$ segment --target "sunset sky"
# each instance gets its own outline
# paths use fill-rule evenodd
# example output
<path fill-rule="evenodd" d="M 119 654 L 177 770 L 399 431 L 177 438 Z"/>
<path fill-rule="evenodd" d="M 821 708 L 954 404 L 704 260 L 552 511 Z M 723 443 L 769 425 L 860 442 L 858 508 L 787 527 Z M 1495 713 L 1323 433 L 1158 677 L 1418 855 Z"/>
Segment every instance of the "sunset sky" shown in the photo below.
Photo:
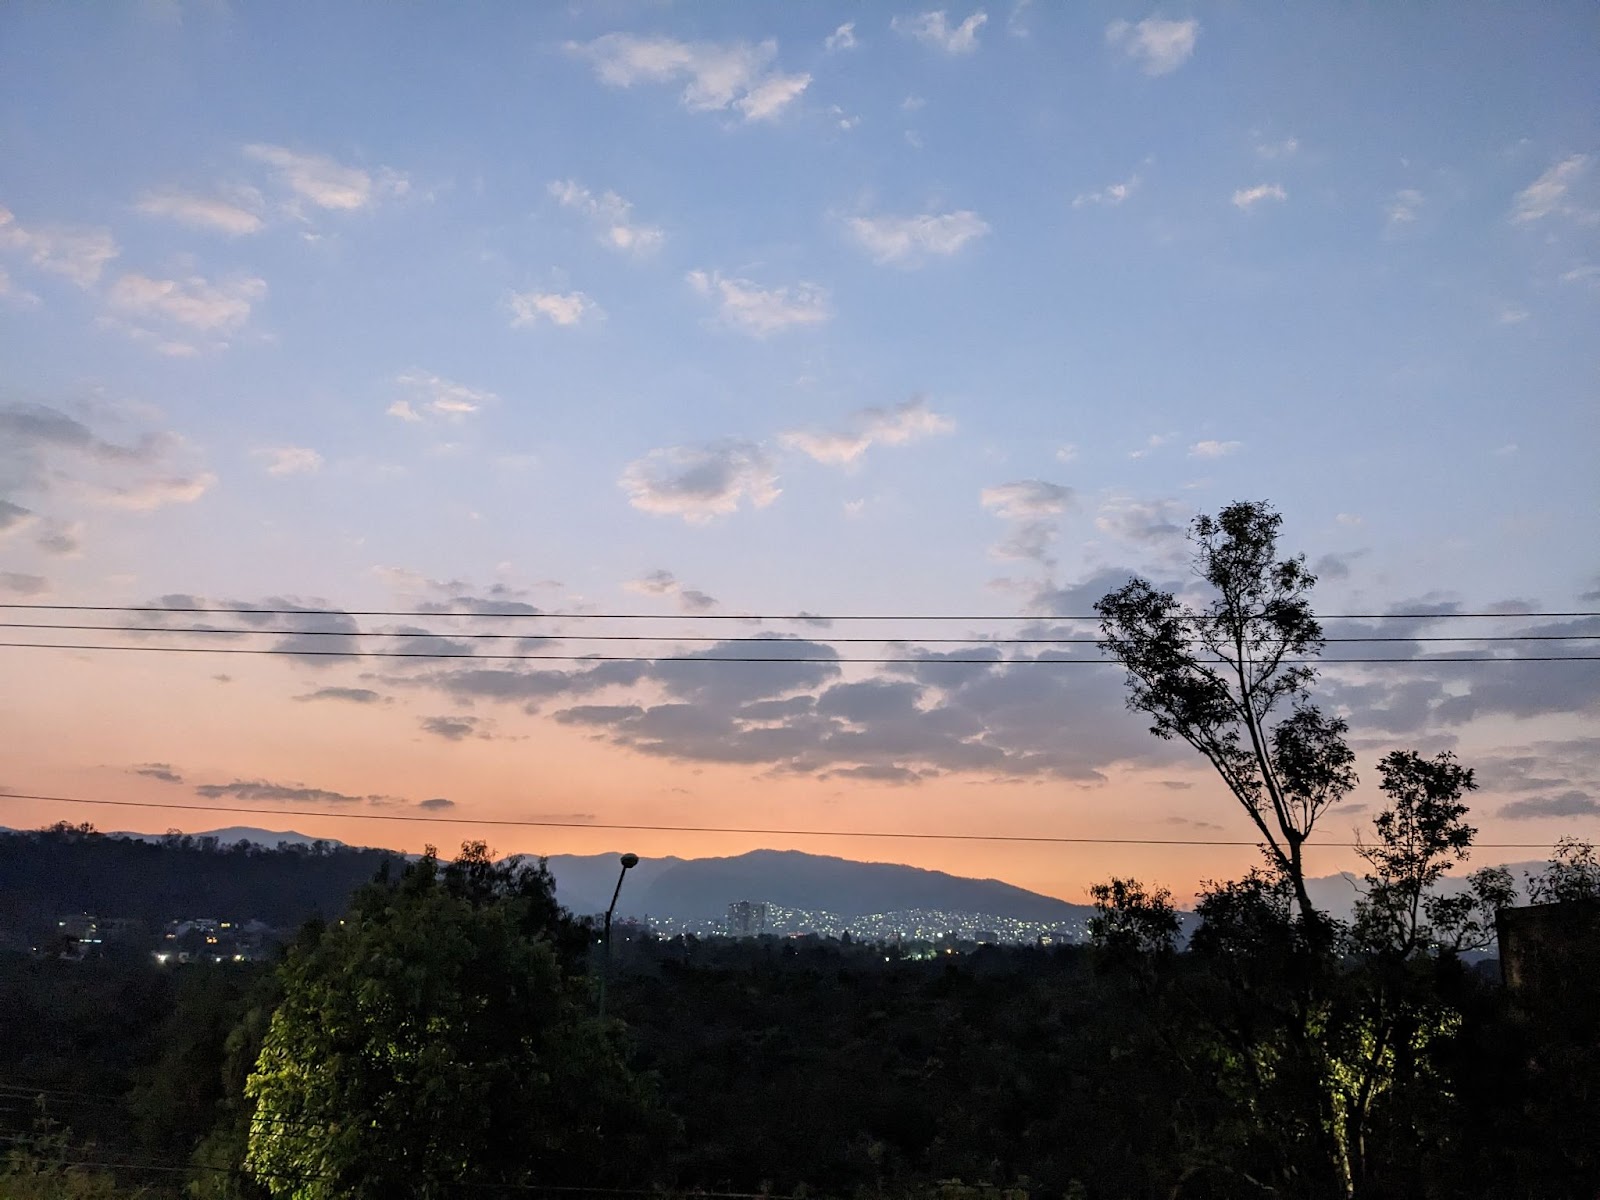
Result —
<path fill-rule="evenodd" d="M 1592 4 L 1160 7 L 1015 2 L 982 8 L 634 3 L 402 6 L 151 1 L 118 5 L 10 4 L 0 10 L 0 600 L 13 604 L 328 609 L 319 617 L 3 610 L 6 623 L 105 624 L 112 633 L 6 628 L 0 641 L 563 656 L 748 655 L 709 638 L 778 637 L 768 657 L 897 659 L 931 653 L 1097 660 L 1094 646 L 925 647 L 920 640 L 1093 635 L 1076 617 L 1133 573 L 1188 588 L 1185 523 L 1234 499 L 1268 499 L 1285 514 L 1285 548 L 1308 555 L 1324 614 L 1495 612 L 1492 620 L 1328 621 L 1330 635 L 1590 634 L 1596 641 L 1334 644 L 1328 656 L 1600 655 L 1600 396 L 1600 24 Z M 356 819 L 352 816 L 1249 841 L 1247 819 L 1201 763 L 1127 713 L 1115 664 L 426 660 L 0 647 L 0 789 L 65 797 L 275 810 L 196 813 L 0 799 L 0 825 L 90 820 L 104 830 L 253 825 L 410 849 L 482 836 L 501 851 L 711 855 L 776 845 L 995 877 L 1074 900 L 1113 870 L 1192 891 L 1258 860 L 1249 846 L 1092 846 L 519 828 Z M 1484 842 L 1547 844 L 1566 833 L 1600 836 L 1600 663 L 1411 662 L 1327 669 L 1319 697 L 1349 716 L 1364 785 L 1320 836 L 1349 842 L 1388 749 L 1453 750 L 1480 775 L 1473 813 Z M 1310 856 L 1314 874 L 1353 867 L 1353 852 L 1330 844 Z M 224 627 L 232 635 L 117 632 L 154 623 Z M 416 634 L 515 634 L 468 643 Z M 1478 862 L 1540 857 L 1506 848 Z"/>

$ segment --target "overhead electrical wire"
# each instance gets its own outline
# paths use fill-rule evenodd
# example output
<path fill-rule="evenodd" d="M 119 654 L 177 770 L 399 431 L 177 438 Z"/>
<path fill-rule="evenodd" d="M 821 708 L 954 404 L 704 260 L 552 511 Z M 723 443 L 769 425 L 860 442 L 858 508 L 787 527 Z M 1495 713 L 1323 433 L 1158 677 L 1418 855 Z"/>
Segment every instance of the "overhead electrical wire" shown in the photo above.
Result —
<path fill-rule="evenodd" d="M 335 817 L 342 819 L 399 821 L 406 823 L 600 830 L 614 832 L 707 833 L 733 835 L 987 842 L 1028 844 L 1257 847 L 1261 841 L 1251 840 L 1016 835 L 906 831 L 818 830 L 565 821 L 523 818 L 494 819 L 391 813 L 342 813 L 323 810 L 100 799 L 0 791 L 0 801 L 16 799 L 76 805 L 279 816 Z M 1554 843 L 1475 843 L 1475 849 L 1552 849 Z M 1356 849 L 1358 842 L 1306 842 L 1313 848 Z"/>
<path fill-rule="evenodd" d="M 390 651 L 322 650 L 285 647 L 236 647 L 102 644 L 0 641 L 0 648 L 151 653 L 318 657 L 348 659 L 381 658 L 438 660 L 517 661 L 722 664 L 751 663 L 897 665 L 951 665 L 973 667 L 1050 666 L 1101 666 L 1124 665 L 1117 659 L 1024 658 L 1020 659 L 932 657 L 885 657 L 714 655 L 515 654 L 437 651 Z M 1465 656 L 1429 658 L 1398 657 L 1285 658 L 1277 661 L 1287 665 L 1444 665 L 1482 663 L 1600 662 L 1600 655 Z M 1206 659 L 1201 662 L 1228 665 L 1224 659 Z M 294 631 L 272 631 L 279 636 L 296 636 Z"/>
<path fill-rule="evenodd" d="M 181 635 L 354 637 L 447 639 L 463 641 L 502 640 L 608 642 L 665 642 L 725 644 L 782 644 L 793 640 L 783 636 L 765 635 L 738 637 L 660 634 L 594 634 L 572 633 L 550 634 L 424 630 L 246 629 L 211 626 L 124 626 L 0 621 L 0 629 Z M 809 637 L 801 640 L 809 644 L 903 644 L 979 646 L 988 645 L 1107 645 L 1104 639 L 1089 637 L 1021 637 L 961 638 L 901 636 L 876 637 L 846 636 L 838 637 Z M 1327 644 L 1488 642 L 1493 643 L 1600 640 L 1600 632 L 1592 633 L 1426 636 L 1387 635 L 1323 637 L 1320 641 Z"/>
<path fill-rule="evenodd" d="M 1020 614 L 953 615 L 949 614 L 815 614 L 804 612 L 788 614 L 592 612 L 534 610 L 513 612 L 486 610 L 451 611 L 437 606 L 424 609 L 396 610 L 361 610 L 326 607 L 295 607 L 100 605 L 9 602 L 0 604 L 0 610 L 76 612 L 163 613 L 205 613 L 262 616 L 275 615 L 377 617 L 455 617 L 477 619 L 765 621 L 810 624 L 835 621 L 917 621 L 964 622 L 1005 621 L 1100 621 L 1100 615 Z M 1600 610 L 1535 612 L 1407 612 L 1319 614 L 1318 620 L 1411 620 L 1580 618 L 1600 616 Z"/>

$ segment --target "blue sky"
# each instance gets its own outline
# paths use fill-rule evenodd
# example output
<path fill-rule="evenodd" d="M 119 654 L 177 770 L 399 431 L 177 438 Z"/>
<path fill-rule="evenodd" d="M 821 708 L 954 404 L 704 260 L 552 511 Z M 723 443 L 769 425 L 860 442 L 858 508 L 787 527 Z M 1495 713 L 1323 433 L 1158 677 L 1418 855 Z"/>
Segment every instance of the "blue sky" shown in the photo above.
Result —
<path fill-rule="evenodd" d="M 0 23 L 0 407 L 11 417 L 0 453 L 0 579 L 16 600 L 131 604 L 174 593 L 245 603 L 282 595 L 348 608 L 491 595 L 556 609 L 1039 614 L 1086 581 L 1175 570 L 1188 517 L 1239 497 L 1270 498 L 1286 514 L 1289 543 L 1321 564 L 1327 611 L 1430 605 L 1595 609 L 1596 314 L 1600 299 L 1599 24 L 1587 4 L 1284 8 L 1018 4 L 965 8 L 629 4 L 378 7 L 154 2 L 116 6 L 7 6 Z M 640 813 L 698 813 L 774 787 L 800 822 L 843 803 L 867 817 L 968 812 L 976 788 L 1011 777 L 887 739 L 867 757 L 719 756 L 630 741 L 620 709 L 660 701 L 649 680 L 605 693 L 610 719 L 390 680 L 348 748 L 406 739 L 430 790 L 496 815 L 521 810 L 499 784 L 520 746 L 559 746 L 572 764 L 557 787 L 606 795 L 607 781 L 671 773 Z M 1537 741 L 1568 761 L 1540 836 L 1597 812 L 1594 671 L 1491 667 L 1506 698 L 1464 723 L 1438 707 L 1485 682 L 1437 667 L 1416 717 L 1373 730 L 1516 760 Z M 166 762 L 178 749 L 82 745 L 73 714 L 129 668 L 86 654 L 39 696 L 17 671 L 0 699 L 49 749 L 0 780 L 18 791 L 42 777 L 101 796 L 133 785 L 115 754 Z M 339 795 L 388 794 L 297 703 L 305 664 L 269 663 L 249 685 L 252 717 L 276 733 L 205 764 L 214 776 L 270 777 Z M 1060 819 L 1174 764 L 1122 748 L 1134 722 L 1110 703 L 1105 755 L 1040 770 L 1070 792 L 995 804 L 1019 825 Z M 177 713 L 210 707 L 211 665 L 165 656 L 136 670 Z M 477 714 L 471 749 L 422 725 L 453 704 Z M 1073 700 L 1089 713 L 1115 700 L 1115 680 Z"/>

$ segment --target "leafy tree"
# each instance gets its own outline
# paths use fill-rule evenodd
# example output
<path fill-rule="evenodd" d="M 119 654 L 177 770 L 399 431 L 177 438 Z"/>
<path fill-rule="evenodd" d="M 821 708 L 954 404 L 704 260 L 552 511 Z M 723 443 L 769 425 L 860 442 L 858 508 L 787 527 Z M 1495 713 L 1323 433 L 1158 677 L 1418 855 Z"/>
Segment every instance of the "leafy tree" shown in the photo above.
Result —
<path fill-rule="evenodd" d="M 1315 581 L 1302 556 L 1279 558 L 1277 546 L 1281 517 L 1265 502 L 1238 502 L 1213 517 L 1202 513 L 1190 525 L 1194 571 L 1212 594 L 1207 603 L 1191 606 L 1139 577 L 1096 602 L 1106 649 L 1128 667 L 1129 707 L 1153 717 L 1152 732 L 1163 739 L 1181 738 L 1210 761 L 1260 833 L 1270 862 L 1288 880 L 1303 918 L 1316 920 L 1305 884 L 1302 849 L 1320 815 L 1355 786 L 1352 754 L 1345 742 L 1346 722 L 1323 713 L 1308 699 L 1324 637 L 1307 599 Z"/>
<path fill-rule="evenodd" d="M 1107 882 L 1095 884 L 1090 890 L 1096 913 L 1089 923 L 1091 940 L 1096 946 L 1118 958 L 1156 955 L 1172 952 L 1179 927 L 1179 922 L 1170 892 L 1164 887 L 1148 890 L 1139 881 L 1113 878 Z"/>
<path fill-rule="evenodd" d="M 1392 752 L 1379 762 L 1380 786 L 1390 802 L 1373 820 L 1377 841 L 1358 845 L 1358 852 L 1369 864 L 1366 895 L 1357 903 L 1356 940 L 1364 949 L 1406 957 L 1441 945 L 1454 950 L 1482 947 L 1492 936 L 1494 911 L 1510 902 L 1510 879 L 1504 870 L 1491 868 L 1475 873 L 1468 892 L 1450 898 L 1432 892 L 1451 864 L 1467 859 L 1476 830 L 1465 822 L 1468 807 L 1462 797 L 1476 788 L 1472 769 L 1461 766 L 1448 751 L 1429 759 L 1409 750 Z"/>
<path fill-rule="evenodd" d="M 1567 835 L 1558 840 L 1556 850 L 1545 871 L 1528 877 L 1530 899 L 1535 903 L 1557 903 L 1600 899 L 1600 860 L 1592 843 Z"/>
<path fill-rule="evenodd" d="M 483 843 L 472 843 L 455 862 L 442 868 L 431 852 L 392 882 L 381 880 L 359 891 L 345 920 L 328 926 L 314 944 L 292 951 L 281 973 L 284 992 L 245 1092 L 254 1103 L 245 1167 L 275 1196 L 317 1200 L 459 1195 L 463 1187 L 600 1182 L 627 1174 L 639 1138 L 655 1127 L 652 1108 L 604 1026 L 591 1016 L 588 990 L 564 973 L 555 947 L 565 924 L 543 864 L 493 863 Z"/>

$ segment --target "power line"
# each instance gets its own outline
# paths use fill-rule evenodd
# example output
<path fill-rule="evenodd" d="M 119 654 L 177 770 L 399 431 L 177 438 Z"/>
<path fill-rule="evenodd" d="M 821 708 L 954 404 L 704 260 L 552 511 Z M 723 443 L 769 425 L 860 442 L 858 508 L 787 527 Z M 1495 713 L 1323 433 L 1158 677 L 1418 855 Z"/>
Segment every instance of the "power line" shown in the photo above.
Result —
<path fill-rule="evenodd" d="M 444 639 L 461 641 L 529 640 L 597 642 L 663 642 L 725 644 L 788 644 L 793 640 L 782 636 L 725 637 L 663 634 L 547 634 L 412 630 L 387 631 L 320 629 L 246 629 L 211 626 L 115 626 L 95 624 L 0 622 L 0 628 L 52 631 L 265 637 L 275 636 Z M 876 637 L 846 636 L 805 638 L 806 644 L 900 644 L 973 646 L 994 645 L 1108 645 L 1104 639 L 1090 637 L 1037 637 L 955 638 L 903 636 Z M 1426 636 L 1388 635 L 1326 637 L 1319 640 L 1327 644 L 1488 642 L 1493 643 L 1600 640 L 1600 632 L 1580 634 L 1541 634 Z M 1190 645 L 1200 639 L 1184 639 Z"/>
<path fill-rule="evenodd" d="M 456 659 L 491 661 L 613 662 L 643 664 L 668 663 L 724 664 L 751 663 L 898 665 L 949 665 L 990 667 L 1029 666 L 1100 666 L 1123 665 L 1122 660 L 1053 658 L 1013 659 L 914 657 L 880 658 L 827 656 L 739 655 L 490 654 L 473 652 L 324 650 L 284 648 L 95 644 L 4 641 L 0 648 L 192 654 L 249 655 L 343 658 Z M 1600 662 L 1600 655 L 1568 655 L 1465 656 L 1430 658 L 1400 657 L 1360 657 L 1280 659 L 1284 665 L 1449 665 L 1464 663 Z M 1223 659 L 1200 661 L 1227 666 Z M 294 631 L 274 631 L 283 636 L 294 636 Z"/>
<path fill-rule="evenodd" d="M 673 614 L 622 612 L 541 611 L 528 606 L 530 611 L 449 610 L 439 607 L 405 610 L 362 610 L 331 608 L 291 607 L 108 605 L 83 605 L 11 602 L 0 604 L 0 610 L 144 613 L 210 613 L 255 616 L 278 615 L 376 617 L 454 617 L 478 619 L 760 621 L 808 624 L 842 621 L 888 622 L 893 621 L 977 622 L 994 621 L 1100 621 L 1100 615 L 1024 614 L 953 615 L 949 614 L 779 614 L 705 613 Z M 1423 620 L 1579 618 L 1600 616 L 1600 611 L 1555 611 L 1547 612 L 1404 612 L 1320 614 L 1318 620 Z"/>
<path fill-rule="evenodd" d="M 318 810 L 97 799 L 0 791 L 0 800 L 19 799 L 78 805 L 278 816 L 285 815 L 452 825 L 578 829 L 629 832 L 700 833 L 761 836 L 812 837 L 1049 844 L 1256 847 L 1261 842 L 1246 840 L 1121 838 L 1039 835 L 1014 835 L 892 831 L 779 829 L 564 821 L 533 819 L 496 819 L 384 813 L 341 813 Z M 1475 843 L 1477 849 L 1553 849 L 1554 843 Z M 1307 844 L 1327 848 L 1357 849 L 1358 843 L 1320 842 Z"/>

